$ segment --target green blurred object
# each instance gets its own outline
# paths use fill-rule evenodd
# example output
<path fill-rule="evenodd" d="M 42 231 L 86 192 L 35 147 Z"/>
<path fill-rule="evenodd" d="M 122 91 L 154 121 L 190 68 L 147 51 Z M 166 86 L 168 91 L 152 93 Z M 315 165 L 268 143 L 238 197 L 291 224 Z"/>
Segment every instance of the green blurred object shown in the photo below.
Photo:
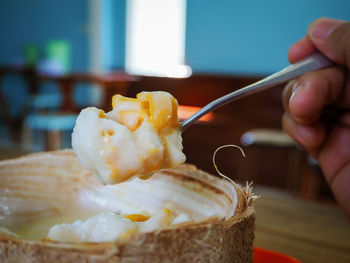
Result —
<path fill-rule="evenodd" d="M 64 71 L 64 73 L 68 73 L 71 69 L 70 60 L 71 46 L 69 41 L 63 40 L 51 40 L 46 46 L 46 58 L 50 60 L 53 60 L 61 64 L 62 67 Z"/>
<path fill-rule="evenodd" d="M 25 61 L 26 65 L 29 66 L 34 67 L 37 63 L 39 61 L 40 55 L 40 49 L 38 45 L 31 43 L 32 44 L 27 44 L 24 49 L 24 53 Z"/>

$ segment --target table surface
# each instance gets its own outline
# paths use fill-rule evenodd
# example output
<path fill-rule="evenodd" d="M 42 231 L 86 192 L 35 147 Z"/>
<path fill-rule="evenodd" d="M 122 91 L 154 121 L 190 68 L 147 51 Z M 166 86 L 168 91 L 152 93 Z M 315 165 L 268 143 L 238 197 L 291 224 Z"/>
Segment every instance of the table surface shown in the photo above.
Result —
<path fill-rule="evenodd" d="M 338 207 L 328 204 L 321 204 L 303 200 L 284 192 L 267 188 L 256 187 L 255 191 L 260 197 L 256 202 L 256 221 L 255 246 L 264 248 L 292 256 L 305 263 L 310 262 L 350 262 L 350 221 Z"/>

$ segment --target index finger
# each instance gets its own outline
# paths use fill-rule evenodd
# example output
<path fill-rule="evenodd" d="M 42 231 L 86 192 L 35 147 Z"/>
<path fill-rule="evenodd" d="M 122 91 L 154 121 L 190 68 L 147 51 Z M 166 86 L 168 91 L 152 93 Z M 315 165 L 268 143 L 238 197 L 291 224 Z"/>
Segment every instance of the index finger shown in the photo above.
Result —
<path fill-rule="evenodd" d="M 301 124 L 311 124 L 316 122 L 321 114 L 324 107 L 329 104 L 334 103 L 339 99 L 344 87 L 344 73 L 342 68 L 335 67 L 325 69 L 308 73 L 299 78 L 294 86 L 294 89 L 289 99 L 288 108 L 287 110 L 295 121 Z"/>
<path fill-rule="evenodd" d="M 293 44 L 290 48 L 288 52 L 288 60 L 292 63 L 294 63 L 307 56 L 314 52 L 316 49 L 315 47 L 311 41 L 307 36 L 305 36 L 297 42 Z"/>

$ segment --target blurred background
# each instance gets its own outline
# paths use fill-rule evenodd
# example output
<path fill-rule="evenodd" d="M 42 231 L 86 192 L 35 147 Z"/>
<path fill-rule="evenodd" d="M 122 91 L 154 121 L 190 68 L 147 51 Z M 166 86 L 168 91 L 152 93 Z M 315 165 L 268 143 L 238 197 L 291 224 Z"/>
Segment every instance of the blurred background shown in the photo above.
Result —
<path fill-rule="evenodd" d="M 73 0 L 50 1 L 44 0 L 1 0 L 0 8 L 0 159 L 10 158 L 29 152 L 70 148 L 70 136 L 77 115 L 82 108 L 88 106 L 97 106 L 107 111 L 111 109 L 111 97 L 117 93 L 128 96 L 135 96 L 138 92 L 146 90 L 164 90 L 173 94 L 179 101 L 179 117 L 184 119 L 212 100 L 260 79 L 288 65 L 287 53 L 290 46 L 305 35 L 307 27 L 314 19 L 326 16 L 350 21 L 350 2 L 346 0 L 241 1 L 235 0 Z M 217 165 L 223 173 L 240 182 L 249 181 L 287 190 L 304 198 L 333 203 L 333 198 L 315 161 L 299 149 L 293 141 L 281 131 L 281 118 L 283 111 L 280 100 L 282 87 L 278 87 L 230 104 L 205 117 L 183 134 L 185 152 L 189 161 L 204 170 L 215 173 L 212 163 L 212 156 L 216 148 L 225 144 L 234 144 L 242 146 L 247 158 L 242 157 L 240 151 L 228 148 L 217 153 Z"/>

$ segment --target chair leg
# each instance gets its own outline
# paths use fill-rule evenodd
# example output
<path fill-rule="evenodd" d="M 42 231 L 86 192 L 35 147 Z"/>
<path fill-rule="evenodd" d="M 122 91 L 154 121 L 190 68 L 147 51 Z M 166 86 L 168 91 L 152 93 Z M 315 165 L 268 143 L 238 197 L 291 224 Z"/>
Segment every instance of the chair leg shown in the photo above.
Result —
<path fill-rule="evenodd" d="M 287 174 L 286 172 L 287 188 L 292 192 L 298 194 L 300 193 L 301 170 L 300 164 L 301 160 L 301 156 L 300 152 L 296 149 L 292 148 L 287 150 L 288 151 L 287 164 Z"/>
<path fill-rule="evenodd" d="M 22 142 L 23 148 L 27 149 L 31 149 L 33 146 L 33 140 L 32 135 L 33 137 L 32 130 L 25 124 L 23 124 L 22 133 Z"/>
<path fill-rule="evenodd" d="M 300 193 L 301 197 L 306 199 L 315 200 L 319 199 L 319 195 L 321 183 L 320 175 L 315 168 L 308 164 L 304 164 L 302 169 L 301 186 Z"/>
<path fill-rule="evenodd" d="M 50 151 L 53 150 L 57 150 L 61 148 L 61 131 L 49 131 L 48 130 L 47 135 L 46 149 Z"/>

